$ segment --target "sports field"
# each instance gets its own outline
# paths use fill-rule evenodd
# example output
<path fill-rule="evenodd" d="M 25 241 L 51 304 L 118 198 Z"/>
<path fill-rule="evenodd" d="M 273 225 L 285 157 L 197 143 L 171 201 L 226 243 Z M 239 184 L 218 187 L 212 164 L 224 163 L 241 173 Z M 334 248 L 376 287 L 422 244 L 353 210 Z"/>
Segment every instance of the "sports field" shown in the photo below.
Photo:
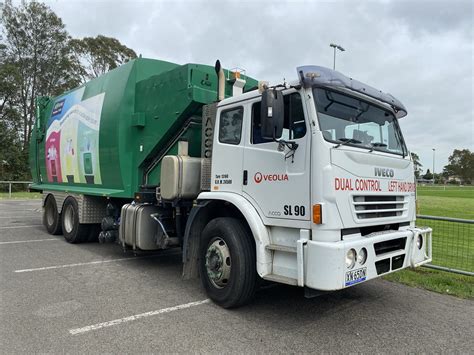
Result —
<path fill-rule="evenodd" d="M 417 226 L 430 226 L 433 230 L 433 264 L 462 270 L 474 272 L 474 225 L 423 219 L 417 219 Z M 425 215 L 466 219 L 474 219 L 474 187 L 468 186 L 439 186 L 427 185 L 425 186 L 417 186 L 418 214 Z M 454 295 L 465 298 L 474 298 L 474 277 L 423 268 L 418 268 L 413 270 L 409 269 L 385 276 L 387 280 L 400 282 L 412 286 L 424 288 L 441 293 Z"/>
<path fill-rule="evenodd" d="M 465 270 L 474 272 L 474 234 L 473 236 L 474 225 L 449 222 L 418 219 L 417 225 L 427 225 L 433 228 L 433 264 L 443 266 Z M 428 186 L 421 186 L 417 188 L 418 198 L 419 214 L 445 217 L 449 217 L 474 220 L 474 187 Z"/>
<path fill-rule="evenodd" d="M 419 209 L 419 214 L 428 215 L 450 217 L 466 219 L 474 219 L 474 186 L 437 186 L 427 185 L 425 186 L 418 186 L 417 189 Z"/>

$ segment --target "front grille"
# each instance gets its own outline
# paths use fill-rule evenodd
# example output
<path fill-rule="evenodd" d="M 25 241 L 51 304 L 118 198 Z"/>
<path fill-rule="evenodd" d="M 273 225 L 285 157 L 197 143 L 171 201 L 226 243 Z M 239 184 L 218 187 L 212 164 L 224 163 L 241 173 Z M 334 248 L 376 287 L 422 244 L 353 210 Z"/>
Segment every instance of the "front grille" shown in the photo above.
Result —
<path fill-rule="evenodd" d="M 403 265 L 405 257 L 405 255 L 398 255 L 400 256 L 393 257 L 392 260 L 392 270 L 395 270 L 401 268 Z"/>
<path fill-rule="evenodd" d="M 379 275 L 387 272 L 390 271 L 390 258 L 386 259 L 384 259 L 376 262 L 375 264 L 377 273 Z"/>
<path fill-rule="evenodd" d="M 399 250 L 403 250 L 405 249 L 406 241 L 406 237 L 402 237 L 404 238 L 399 238 L 391 240 L 375 243 L 374 246 L 375 254 L 378 255 L 387 253 Z"/>
<path fill-rule="evenodd" d="M 405 201 L 405 196 L 396 196 L 360 195 L 358 196 L 353 196 L 353 206 L 357 219 L 366 219 L 381 218 L 402 216 L 407 209 L 406 205 L 409 201 Z"/>
<path fill-rule="evenodd" d="M 405 259 L 405 255 L 399 255 L 394 257 L 390 258 L 383 259 L 375 262 L 376 270 L 378 275 L 380 275 L 388 272 L 391 270 L 393 271 L 402 268 Z"/>

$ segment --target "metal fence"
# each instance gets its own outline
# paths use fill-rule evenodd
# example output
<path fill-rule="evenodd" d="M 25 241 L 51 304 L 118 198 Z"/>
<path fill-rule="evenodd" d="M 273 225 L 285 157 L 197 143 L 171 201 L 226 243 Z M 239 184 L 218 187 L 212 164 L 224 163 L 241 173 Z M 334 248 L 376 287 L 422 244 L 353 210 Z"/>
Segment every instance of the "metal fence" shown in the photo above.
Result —
<path fill-rule="evenodd" d="M 4 191 L 3 187 L 5 187 L 5 192 L 8 191 L 8 198 L 11 198 L 12 196 L 12 187 L 16 184 L 23 185 L 23 188 L 19 190 L 22 191 L 28 191 L 28 186 L 33 182 L 29 181 L 0 181 L 0 191 L 2 192 Z M 6 188 L 8 185 L 8 190 L 6 190 Z"/>
<path fill-rule="evenodd" d="M 417 225 L 430 226 L 433 230 L 432 244 L 433 260 L 427 267 L 474 276 L 474 220 L 467 220 L 454 218 L 419 215 L 417 217 Z"/>

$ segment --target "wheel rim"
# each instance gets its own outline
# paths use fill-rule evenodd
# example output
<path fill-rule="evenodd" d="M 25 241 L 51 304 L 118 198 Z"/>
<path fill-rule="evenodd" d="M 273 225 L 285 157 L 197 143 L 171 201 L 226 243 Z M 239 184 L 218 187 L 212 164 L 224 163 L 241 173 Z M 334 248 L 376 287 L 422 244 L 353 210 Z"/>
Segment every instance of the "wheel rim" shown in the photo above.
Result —
<path fill-rule="evenodd" d="M 54 209 L 54 207 L 50 205 L 49 204 L 46 210 L 46 218 L 48 226 L 52 226 L 55 220 Z"/>
<path fill-rule="evenodd" d="M 231 267 L 231 260 L 229 248 L 223 239 L 218 237 L 214 239 L 209 243 L 206 254 L 205 259 L 205 263 L 207 275 L 212 284 L 217 288 L 221 289 L 225 287 L 228 283 L 230 275 Z"/>
<path fill-rule="evenodd" d="M 68 206 L 67 206 L 65 211 L 64 212 L 64 226 L 65 230 L 67 233 L 71 233 L 73 229 L 74 223 L 74 210 L 72 206 L 70 205 Z"/>

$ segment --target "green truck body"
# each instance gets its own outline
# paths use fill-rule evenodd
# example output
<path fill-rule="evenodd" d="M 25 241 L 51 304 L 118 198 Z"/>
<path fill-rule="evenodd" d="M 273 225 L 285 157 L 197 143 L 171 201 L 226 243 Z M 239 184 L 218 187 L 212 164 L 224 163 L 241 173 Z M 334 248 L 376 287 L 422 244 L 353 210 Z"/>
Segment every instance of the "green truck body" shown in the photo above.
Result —
<path fill-rule="evenodd" d="M 168 154 L 177 154 L 178 141 L 183 139 L 189 141 L 189 156 L 196 157 L 201 156 L 201 113 L 203 105 L 216 101 L 218 82 L 214 67 L 196 64 L 179 65 L 163 61 L 137 58 L 73 90 L 54 98 L 42 97 L 37 99 L 37 117 L 30 145 L 30 164 L 33 181 L 33 189 L 122 198 L 132 198 L 142 185 L 153 186 L 160 184 L 161 157 Z M 232 95 L 232 80 L 226 80 L 225 89 L 226 96 Z M 257 81 L 246 77 L 246 89 L 257 86 Z"/>

